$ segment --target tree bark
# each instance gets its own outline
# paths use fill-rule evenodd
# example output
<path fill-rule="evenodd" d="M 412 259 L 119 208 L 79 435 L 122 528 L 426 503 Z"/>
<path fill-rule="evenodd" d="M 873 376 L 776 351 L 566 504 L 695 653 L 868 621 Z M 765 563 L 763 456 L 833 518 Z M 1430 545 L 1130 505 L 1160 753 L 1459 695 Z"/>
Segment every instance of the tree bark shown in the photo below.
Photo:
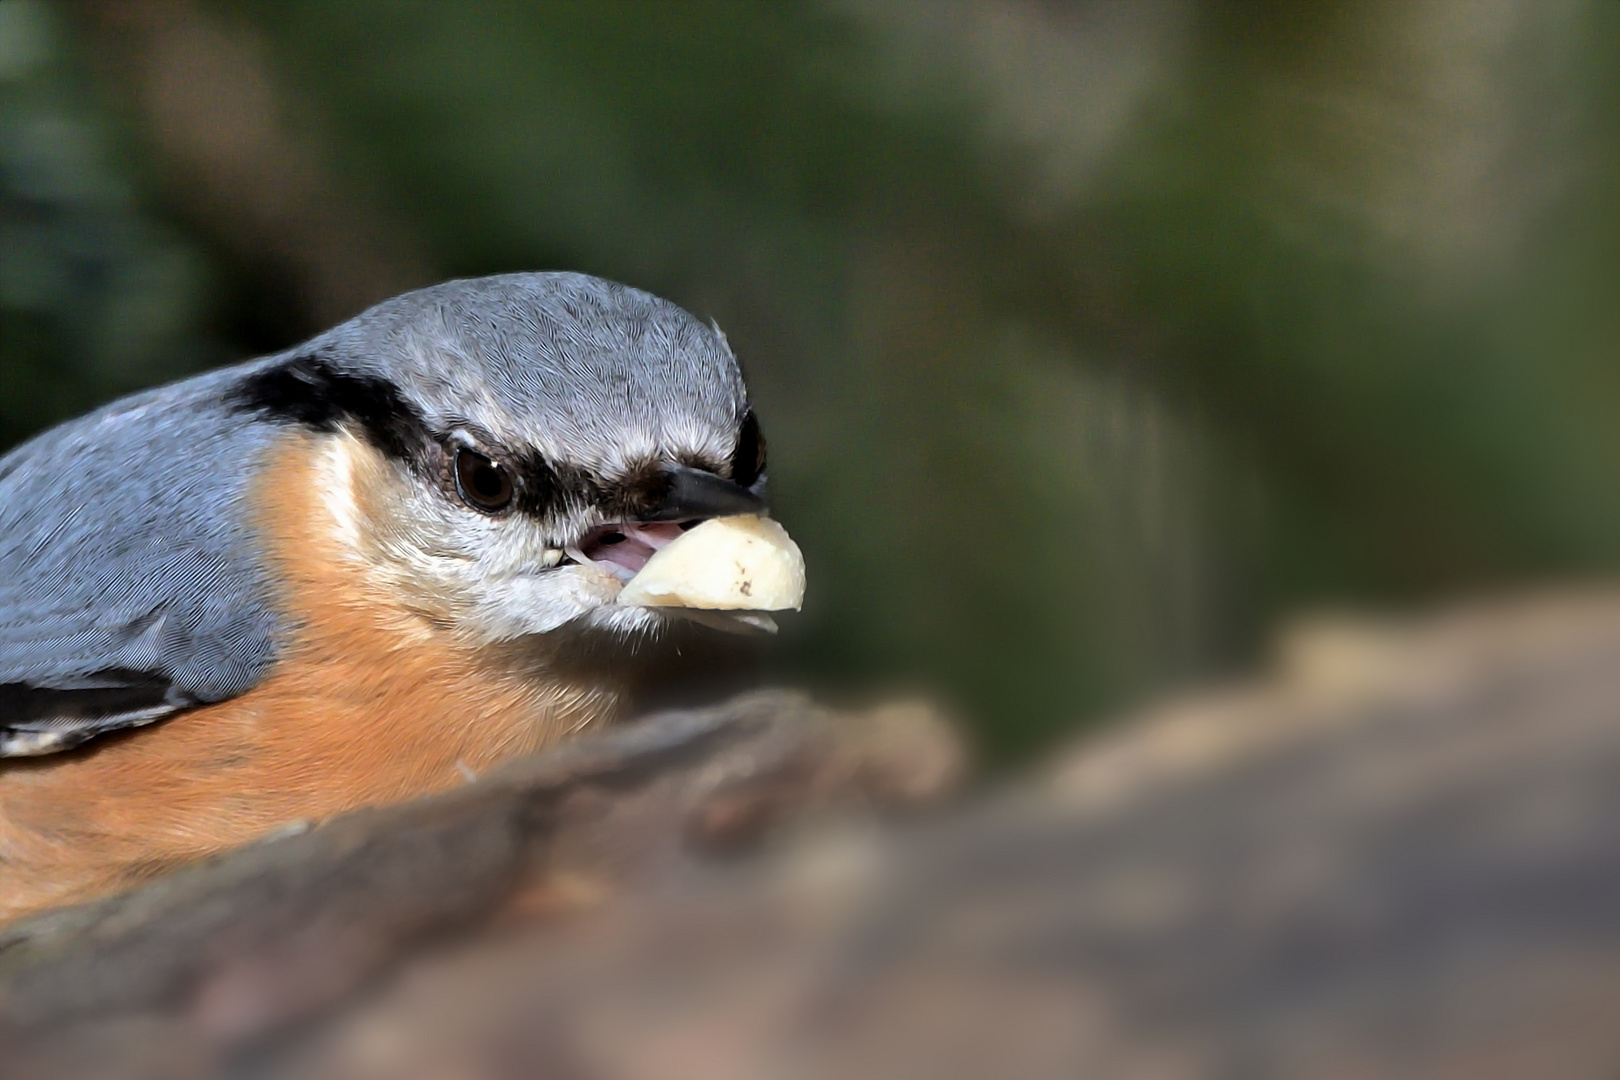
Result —
<path fill-rule="evenodd" d="M 17 1076 L 742 1078 L 765 1077 L 1488 1077 L 1616 1075 L 1620 1058 L 1620 599 L 1570 595 L 1466 609 L 1407 624 L 1325 623 L 1290 636 L 1276 670 L 1254 683 L 1177 702 L 1116 726 L 1035 772 L 924 813 L 961 771 L 950 731 L 921 707 L 839 715 L 794 694 L 757 693 L 711 709 L 664 714 L 520 763 L 449 795 L 367 813 L 238 852 L 103 904 L 52 913 L 11 929 L 0 953 L 0 1056 Z"/>

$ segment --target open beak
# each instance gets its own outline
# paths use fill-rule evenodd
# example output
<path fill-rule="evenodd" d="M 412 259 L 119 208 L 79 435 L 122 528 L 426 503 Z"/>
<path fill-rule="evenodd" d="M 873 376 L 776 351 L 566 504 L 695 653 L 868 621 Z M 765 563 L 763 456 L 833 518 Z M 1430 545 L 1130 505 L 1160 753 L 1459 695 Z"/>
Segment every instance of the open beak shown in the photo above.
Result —
<path fill-rule="evenodd" d="M 617 603 L 658 609 L 731 631 L 776 630 L 775 623 L 766 612 L 800 608 L 804 589 L 804 562 L 798 547 L 779 524 L 763 515 L 767 507 L 760 495 L 713 474 L 680 466 L 667 466 L 669 484 L 658 504 L 632 521 L 613 522 L 595 528 L 566 552 L 572 559 L 616 577 L 622 585 Z"/>
<path fill-rule="evenodd" d="M 769 513 L 763 497 L 716 474 L 669 463 L 661 468 L 666 481 L 661 495 L 651 507 L 631 520 L 606 523 L 591 530 L 566 552 L 575 561 L 597 567 L 627 584 L 659 550 L 703 522 L 715 518 Z"/>
<path fill-rule="evenodd" d="M 615 577 L 622 583 L 616 603 L 656 609 L 732 631 L 775 630 L 775 624 L 767 612 L 801 608 L 805 582 L 804 562 L 798 547 L 778 523 L 754 513 L 679 522 L 619 522 L 598 527 L 567 552 L 573 559 Z"/>

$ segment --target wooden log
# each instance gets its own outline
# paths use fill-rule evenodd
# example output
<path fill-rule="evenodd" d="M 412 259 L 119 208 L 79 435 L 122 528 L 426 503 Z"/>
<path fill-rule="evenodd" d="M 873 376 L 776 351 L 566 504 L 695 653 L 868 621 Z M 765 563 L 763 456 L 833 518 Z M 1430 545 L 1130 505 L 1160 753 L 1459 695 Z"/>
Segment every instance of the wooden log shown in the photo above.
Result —
<path fill-rule="evenodd" d="M 922 711 L 840 717 L 793 695 L 758 694 L 712 710 L 665 715 L 525 762 L 449 796 L 360 815 L 233 855 L 94 908 L 54 913 L 13 929 L 0 957 L 0 1050 L 15 1076 L 554 1077 L 1433 1077 L 1607 1076 L 1620 1070 L 1620 600 L 1601 595 L 1534 599 L 1403 624 L 1333 623 L 1293 635 L 1275 672 L 1249 686 L 1196 696 L 1121 724 L 1033 774 L 945 810 L 896 820 L 881 807 L 924 802 L 948 786 L 960 763 L 948 734 Z"/>

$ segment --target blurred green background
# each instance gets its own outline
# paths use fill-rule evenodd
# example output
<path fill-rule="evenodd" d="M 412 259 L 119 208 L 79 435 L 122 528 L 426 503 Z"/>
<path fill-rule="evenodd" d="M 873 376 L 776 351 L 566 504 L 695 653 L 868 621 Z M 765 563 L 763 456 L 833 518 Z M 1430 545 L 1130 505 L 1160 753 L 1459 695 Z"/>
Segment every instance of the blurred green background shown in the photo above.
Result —
<path fill-rule="evenodd" d="M 538 3 L 336 0 L 239 3 L 0 0 L 0 444 L 139 386 L 290 344 L 390 294 L 447 277 L 536 268 L 577 268 L 652 289 L 721 324 L 746 366 L 772 448 L 773 499 L 811 561 L 810 605 L 779 642 L 779 674 L 843 691 L 902 684 L 928 687 L 958 702 L 1003 760 L 1152 693 L 1246 663 L 1279 615 L 1328 603 L 1410 603 L 1518 581 L 1610 572 L 1620 561 L 1620 9 L 1615 0 L 1251 0 Z"/>

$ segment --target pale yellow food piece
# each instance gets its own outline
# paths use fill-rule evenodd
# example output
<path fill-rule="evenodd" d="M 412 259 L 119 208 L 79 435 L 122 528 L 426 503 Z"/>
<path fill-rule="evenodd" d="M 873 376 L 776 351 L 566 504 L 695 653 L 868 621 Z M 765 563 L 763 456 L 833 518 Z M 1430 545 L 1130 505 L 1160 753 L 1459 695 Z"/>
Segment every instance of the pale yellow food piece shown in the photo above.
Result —
<path fill-rule="evenodd" d="M 619 603 L 655 607 L 678 607 L 717 610 L 770 611 L 801 608 L 805 584 L 805 568 L 801 552 L 782 526 L 769 518 L 747 515 L 713 519 L 699 524 L 656 552 L 618 595 Z"/>

